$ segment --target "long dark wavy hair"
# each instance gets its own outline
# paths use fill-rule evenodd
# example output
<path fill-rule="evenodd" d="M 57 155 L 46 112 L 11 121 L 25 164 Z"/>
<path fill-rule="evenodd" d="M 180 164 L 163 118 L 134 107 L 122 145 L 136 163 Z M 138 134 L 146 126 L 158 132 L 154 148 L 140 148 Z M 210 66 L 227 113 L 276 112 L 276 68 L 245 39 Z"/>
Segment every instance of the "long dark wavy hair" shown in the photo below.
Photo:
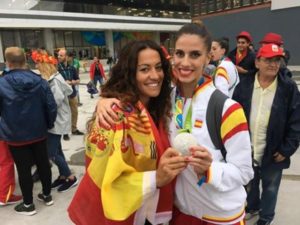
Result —
<path fill-rule="evenodd" d="M 160 56 L 164 76 L 160 93 L 157 97 L 150 98 L 149 105 L 148 103 L 147 109 L 151 115 L 156 124 L 162 119 L 167 130 L 167 124 L 168 118 L 171 114 L 171 102 L 170 98 L 171 90 L 171 67 L 169 61 L 165 58 L 162 50 L 159 45 L 154 42 L 150 40 L 136 40 L 129 43 L 120 50 L 119 59 L 116 65 L 112 68 L 109 80 L 102 87 L 101 92 L 101 96 L 108 98 L 118 98 L 124 105 L 128 104 L 135 105 L 139 100 L 139 91 L 137 85 L 136 76 L 137 72 L 138 58 L 140 52 L 145 49 L 152 49 L 158 52 Z"/>

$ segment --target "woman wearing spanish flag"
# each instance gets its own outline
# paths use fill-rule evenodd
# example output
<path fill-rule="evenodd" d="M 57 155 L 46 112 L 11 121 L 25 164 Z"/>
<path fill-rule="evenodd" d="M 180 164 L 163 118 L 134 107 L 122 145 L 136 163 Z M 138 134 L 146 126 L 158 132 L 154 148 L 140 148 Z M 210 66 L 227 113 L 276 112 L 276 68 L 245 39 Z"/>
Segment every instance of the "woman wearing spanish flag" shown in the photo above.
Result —
<path fill-rule="evenodd" d="M 168 122 L 170 118 L 171 105 L 170 98 L 171 88 L 170 83 L 169 62 L 164 58 L 163 53 L 159 46 L 151 41 L 133 41 L 125 46 L 121 51 L 118 62 L 112 69 L 110 78 L 102 88 L 101 95 L 107 98 L 118 98 L 122 103 L 122 107 L 114 107 L 114 112 L 118 114 L 118 120 L 114 126 L 108 129 L 102 126 L 98 127 L 94 117 L 88 123 L 88 134 L 86 140 L 87 170 L 68 209 L 71 220 L 78 225 L 130 225 L 161 224 L 170 221 L 173 202 L 173 192 L 172 181 L 186 166 L 186 159 L 173 149 L 169 147 L 168 136 Z"/>
<path fill-rule="evenodd" d="M 176 177 L 174 209 L 170 225 L 244 225 L 246 194 L 244 186 L 252 179 L 253 175 L 250 138 L 247 121 L 242 108 L 237 102 L 225 96 L 216 89 L 211 78 L 203 75 L 204 69 L 209 62 L 212 39 L 206 27 L 201 23 L 191 23 L 183 26 L 177 33 L 173 58 L 173 72 L 177 80 L 176 85 L 171 95 L 172 109 L 173 115 L 169 127 L 169 137 L 171 146 L 178 150 L 188 147 L 184 152 L 188 160 L 188 166 Z M 111 125 L 109 117 L 114 114 L 108 106 L 112 103 L 104 100 L 100 100 L 97 107 L 100 124 Z M 209 111 L 211 99 L 215 99 L 216 94 L 225 97 L 223 102 Z M 210 166 L 204 167 L 206 159 L 203 155 L 208 150 L 213 160 Z M 213 111 L 220 116 L 219 123 L 216 119 L 212 125 L 208 119 Z M 222 146 L 216 146 L 215 137 L 220 140 Z M 213 124 L 216 132 L 210 132 Z M 118 104 L 118 100 L 114 99 L 113 103 Z M 190 143 L 186 142 L 189 138 Z"/>

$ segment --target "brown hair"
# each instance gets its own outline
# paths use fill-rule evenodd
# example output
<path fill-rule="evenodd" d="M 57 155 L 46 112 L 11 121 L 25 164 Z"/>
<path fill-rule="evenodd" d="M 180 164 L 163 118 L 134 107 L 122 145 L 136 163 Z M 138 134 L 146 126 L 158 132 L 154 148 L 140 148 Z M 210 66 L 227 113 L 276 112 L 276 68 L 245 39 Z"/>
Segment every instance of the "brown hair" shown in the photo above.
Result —
<path fill-rule="evenodd" d="M 24 52 L 21 48 L 17 47 L 7 47 L 5 51 L 5 58 L 8 63 L 9 64 L 11 68 L 9 69 L 25 69 L 26 61 L 25 53 Z"/>
<path fill-rule="evenodd" d="M 102 86 L 101 91 L 101 96 L 108 98 L 117 98 L 125 105 L 129 103 L 134 106 L 139 100 L 139 92 L 136 81 L 136 77 L 138 60 L 139 53 L 143 50 L 148 48 L 156 51 L 159 53 L 164 74 L 163 82 L 160 93 L 157 97 L 150 98 L 149 105 L 148 103 L 147 109 L 151 115 L 157 125 L 161 119 L 164 122 L 166 130 L 168 128 L 167 124 L 167 120 L 166 116 L 170 118 L 171 112 L 171 102 L 170 98 L 171 90 L 171 80 L 170 65 L 169 61 L 165 58 L 162 50 L 159 45 L 152 41 L 148 40 L 143 40 L 137 41 L 137 40 L 129 43 L 120 50 L 119 59 L 116 65 L 112 68 L 109 80 Z"/>

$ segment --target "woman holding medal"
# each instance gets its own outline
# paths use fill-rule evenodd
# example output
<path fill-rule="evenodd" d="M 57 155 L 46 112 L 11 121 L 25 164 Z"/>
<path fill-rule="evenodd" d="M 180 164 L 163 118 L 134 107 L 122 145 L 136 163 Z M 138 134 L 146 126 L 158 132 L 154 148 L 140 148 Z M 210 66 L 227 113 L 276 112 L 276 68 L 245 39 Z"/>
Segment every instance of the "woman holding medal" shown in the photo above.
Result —
<path fill-rule="evenodd" d="M 169 225 L 180 225 L 184 224 L 195 225 L 229 224 L 234 225 L 244 225 L 246 194 L 244 187 L 253 177 L 250 140 L 247 122 L 243 110 L 240 105 L 231 99 L 226 99 L 222 111 L 222 118 L 220 128 L 220 135 L 226 151 L 226 158 L 224 158 L 220 150 L 215 147 L 211 139 L 206 122 L 206 116 L 209 100 L 216 89 L 211 78 L 202 74 L 210 59 L 209 55 L 211 48 L 211 36 L 204 25 L 191 23 L 183 26 L 178 32 L 173 59 L 174 63 L 174 73 L 177 80 L 176 87 L 172 92 L 173 116 L 169 128 L 169 138 L 172 146 L 176 149 L 177 143 L 183 143 L 188 138 L 197 142 L 197 146 L 193 145 L 187 151 L 189 162 L 187 168 L 177 176 L 175 191 L 175 197 L 173 217 Z M 115 99 L 108 101 L 104 99 L 98 102 L 98 118 L 100 123 L 109 126 L 116 116 L 107 105 L 119 102 Z M 207 167 L 208 162 L 204 155 L 208 150 L 213 158 L 211 165 Z M 180 140 L 180 135 L 186 139 Z"/>
<path fill-rule="evenodd" d="M 113 127 L 107 129 L 101 125 L 98 127 L 95 120 L 95 116 L 88 122 L 87 127 L 88 132 L 86 140 L 87 171 L 80 184 L 68 210 L 71 220 L 78 225 L 136 225 L 161 224 L 170 221 L 172 215 L 173 199 L 173 189 L 172 181 L 176 175 L 186 168 L 187 160 L 175 150 L 170 147 L 167 134 L 171 105 L 170 98 L 171 88 L 170 65 L 159 46 L 155 42 L 147 41 L 134 41 L 128 44 L 122 49 L 117 64 L 112 68 L 110 78 L 102 88 L 101 95 L 105 97 L 115 97 L 121 99 L 121 107 L 113 107 L 114 112 L 119 116 Z"/>

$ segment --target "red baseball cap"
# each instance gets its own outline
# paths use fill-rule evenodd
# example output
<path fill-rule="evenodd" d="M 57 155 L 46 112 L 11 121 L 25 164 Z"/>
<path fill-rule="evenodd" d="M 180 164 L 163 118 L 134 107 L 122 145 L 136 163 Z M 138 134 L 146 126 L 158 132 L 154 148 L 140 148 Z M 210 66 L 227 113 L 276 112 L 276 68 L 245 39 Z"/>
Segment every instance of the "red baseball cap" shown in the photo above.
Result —
<path fill-rule="evenodd" d="M 279 46 L 283 44 L 282 36 L 276 33 L 267 33 L 259 43 L 261 44 L 265 44 L 270 43 L 275 44 Z"/>
<path fill-rule="evenodd" d="M 243 31 L 239 33 L 236 37 L 236 39 L 241 38 L 245 38 L 250 42 L 252 42 L 252 38 L 249 32 L 245 31 Z"/>
<path fill-rule="evenodd" d="M 278 56 L 283 57 L 283 49 L 278 47 L 278 45 L 274 44 L 267 44 L 263 46 L 259 49 L 259 50 L 256 56 L 256 58 L 264 57 L 265 58 L 272 58 Z"/>

